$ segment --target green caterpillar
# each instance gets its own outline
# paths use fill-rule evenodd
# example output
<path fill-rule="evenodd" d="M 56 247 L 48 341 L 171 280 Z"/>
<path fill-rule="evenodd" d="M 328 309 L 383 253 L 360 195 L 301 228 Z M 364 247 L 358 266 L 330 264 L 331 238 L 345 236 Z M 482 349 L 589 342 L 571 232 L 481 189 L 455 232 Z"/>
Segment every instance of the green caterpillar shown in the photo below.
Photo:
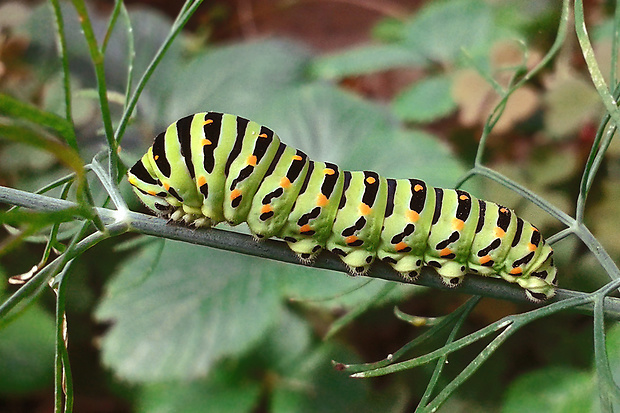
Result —
<path fill-rule="evenodd" d="M 309 263 L 320 250 L 326 249 L 340 256 L 353 275 L 365 274 L 376 257 L 390 264 L 407 279 L 415 279 L 422 266 L 433 266 L 448 286 L 457 286 L 467 272 L 502 278 L 522 287 L 531 301 L 541 301 L 554 296 L 557 271 L 552 260 L 553 251 L 533 225 L 518 217 L 509 209 L 491 202 L 477 199 L 465 191 L 430 187 L 423 180 L 383 178 L 373 171 L 343 171 L 332 163 L 312 161 L 302 152 L 284 144 L 272 130 L 239 116 L 206 111 L 180 119 L 156 137 L 151 148 L 128 172 L 128 180 L 143 203 L 160 216 L 198 227 L 210 227 L 224 221 L 234 226 L 246 221 L 256 238 L 278 237 L 285 240 L 304 263 Z"/>

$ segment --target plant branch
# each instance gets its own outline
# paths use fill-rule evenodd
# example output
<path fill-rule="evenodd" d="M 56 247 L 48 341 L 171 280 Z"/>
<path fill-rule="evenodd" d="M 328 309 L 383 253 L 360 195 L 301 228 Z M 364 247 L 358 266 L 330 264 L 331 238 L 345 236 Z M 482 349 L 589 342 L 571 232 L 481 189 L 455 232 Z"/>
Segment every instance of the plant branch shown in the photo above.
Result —
<path fill-rule="evenodd" d="M 288 247 L 285 242 L 273 240 L 257 242 L 249 235 L 215 228 L 209 229 L 196 229 L 170 224 L 164 219 L 134 212 L 125 213 L 103 208 L 96 208 L 98 214 L 106 226 L 117 224 L 129 225 L 129 231 L 166 238 L 289 263 L 302 266 L 296 256 Z M 426 268 L 415 284 L 432 288 L 488 297 L 523 303 L 528 302 L 521 288 L 500 279 L 470 275 L 457 290 L 444 285 L 433 270 Z M 75 208 L 76 204 L 72 202 L 0 186 L 0 202 L 20 206 L 39 211 L 53 212 Z M 347 273 L 347 268 L 336 255 L 324 251 L 316 259 L 312 267 Z M 382 279 L 407 283 L 400 275 L 385 263 L 377 262 L 371 269 L 367 276 Z M 608 298 L 604 301 L 605 315 L 611 319 L 620 319 L 620 299 Z M 581 292 L 558 289 L 556 296 L 546 303 L 560 302 L 573 298 L 587 296 Z M 574 310 L 588 314 L 593 313 L 593 302 L 570 307 Z"/>

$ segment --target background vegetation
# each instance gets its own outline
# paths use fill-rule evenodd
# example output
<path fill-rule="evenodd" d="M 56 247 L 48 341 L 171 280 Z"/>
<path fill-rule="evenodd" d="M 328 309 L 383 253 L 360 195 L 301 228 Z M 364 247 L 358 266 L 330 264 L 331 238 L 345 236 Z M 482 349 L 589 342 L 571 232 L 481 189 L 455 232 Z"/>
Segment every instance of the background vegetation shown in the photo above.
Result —
<path fill-rule="evenodd" d="M 618 287 L 620 146 L 613 139 L 620 115 L 615 105 L 619 13 L 612 2 L 583 4 L 541 0 L 408 2 L 274 1 L 198 1 L 131 4 L 53 0 L 43 3 L 0 2 L 0 199 L 3 203 L 0 257 L 0 410 L 11 412 L 71 410 L 82 412 L 198 412 L 411 411 L 441 407 L 442 411 L 612 411 L 620 400 L 620 392 L 612 378 L 620 376 L 618 301 L 604 297 Z M 345 274 L 233 253 L 238 251 L 290 261 L 272 242 L 259 252 L 251 240 L 214 231 L 179 230 L 125 210 L 144 211 L 123 178 L 124 168 L 136 162 L 160 130 L 182 116 L 205 109 L 236 113 L 272 127 L 285 141 L 317 159 L 332 161 L 347 169 L 369 169 L 397 178 L 419 177 L 436 186 L 462 185 L 477 196 L 505 204 L 536 224 L 554 243 L 562 289 L 559 299 L 540 309 L 525 302 L 519 288 L 474 277 L 456 292 L 394 282 L 395 276 L 379 269 L 376 278 L 349 278 Z M 378 378 L 352 379 L 346 373 L 379 374 L 402 354 L 417 360 L 394 367 L 403 371 Z M 370 362 L 394 356 L 373 366 L 331 366 L 331 360 L 344 363 Z M 57 206 L 52 199 L 34 197 L 33 192 L 74 202 Z M 329 256 L 318 261 L 319 266 L 341 270 Z M 178 239 L 225 248 L 224 252 L 183 242 Z M 420 283 L 440 287 L 431 272 Z M 116 208 L 120 214 L 91 209 L 92 205 Z M 29 282 L 21 287 L 13 285 L 22 273 Z"/>

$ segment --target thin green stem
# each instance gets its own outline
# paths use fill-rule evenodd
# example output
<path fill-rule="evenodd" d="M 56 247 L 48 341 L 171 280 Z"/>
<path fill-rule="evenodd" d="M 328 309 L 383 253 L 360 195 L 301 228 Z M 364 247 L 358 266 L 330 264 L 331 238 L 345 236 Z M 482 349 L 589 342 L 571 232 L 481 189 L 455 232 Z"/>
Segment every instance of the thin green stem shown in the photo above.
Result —
<path fill-rule="evenodd" d="M 375 377 L 393 373 L 399 371 L 410 369 L 417 366 L 425 364 L 442 356 L 453 352 L 468 346 L 473 343 L 489 335 L 505 329 L 514 324 L 518 327 L 540 318 L 592 301 L 595 293 L 590 294 L 585 294 L 558 302 L 552 303 L 544 307 L 533 310 L 523 314 L 509 316 L 502 319 L 443 347 L 439 349 L 419 357 L 406 361 L 375 369 L 354 374 L 350 377 Z"/>
<path fill-rule="evenodd" d="M 441 318 L 441 320 L 430 329 L 426 331 L 400 348 L 394 353 L 389 355 L 384 359 L 376 362 L 355 364 L 344 364 L 340 363 L 341 367 L 348 373 L 356 373 L 375 369 L 387 366 L 398 360 L 412 349 L 421 345 L 426 342 L 431 340 L 443 331 L 442 330 L 457 322 L 463 315 L 469 313 L 477 305 L 481 298 L 480 296 L 475 296 L 449 314 Z"/>
<path fill-rule="evenodd" d="M 54 223 L 51 230 L 50 235 L 40 261 L 37 267 L 42 268 L 47 262 L 51 253 L 52 247 L 53 249 L 57 242 L 57 237 L 60 225 L 60 223 Z M 71 187 L 71 182 L 67 182 L 65 185 L 61 194 L 60 199 L 66 199 L 68 195 L 69 190 Z"/>
<path fill-rule="evenodd" d="M 135 49 L 132 23 L 124 3 L 122 3 L 121 14 L 125 22 L 127 29 L 127 39 L 128 43 L 127 48 L 127 55 L 128 61 L 126 86 L 124 96 L 124 107 L 123 114 L 127 111 L 128 106 L 133 82 L 135 54 Z M 119 136 L 115 136 L 116 140 L 120 142 Z"/>
<path fill-rule="evenodd" d="M 119 16 L 120 11 L 123 5 L 124 4 L 122 0 L 115 0 L 115 4 L 109 19 L 108 25 L 101 48 L 101 53 L 105 55 L 110 38 L 116 25 L 117 20 Z"/>
<path fill-rule="evenodd" d="M 108 99 L 104 63 L 105 59 L 103 54 L 99 48 L 98 44 L 87 9 L 83 0 L 71 0 L 77 12 L 94 68 L 101 112 L 105 134 L 108 143 L 110 167 L 109 172 L 113 180 L 116 181 L 118 176 L 118 167 L 119 163 L 118 154 L 118 143 L 115 139 Z"/>
<path fill-rule="evenodd" d="M 580 223 L 575 229 L 575 233 L 589 249 L 597 259 L 610 278 L 613 280 L 620 278 L 620 271 L 617 265 L 605 249 L 584 224 Z"/>
<path fill-rule="evenodd" d="M 68 340 L 68 329 L 65 306 L 66 302 L 66 297 L 67 279 L 70 273 L 74 260 L 70 260 L 64 267 L 54 281 L 56 297 L 56 310 L 55 314 L 56 322 L 55 382 L 55 412 L 60 413 L 62 409 L 64 394 L 64 413 L 72 412 L 73 408 L 73 383 L 67 348 Z"/>
<path fill-rule="evenodd" d="M 610 77 L 610 83 L 617 86 L 618 82 L 616 70 L 618 59 L 618 48 L 620 45 L 620 1 L 617 0 L 615 5 L 614 14 L 614 19 L 612 39 L 611 52 Z"/>
<path fill-rule="evenodd" d="M 600 290 L 595 298 L 593 330 L 596 373 L 599 389 L 599 394 L 601 409 L 605 411 L 613 412 L 612 405 L 620 403 L 620 389 L 615 382 L 609 365 L 609 361 L 607 353 L 605 335 L 603 302 L 606 295 L 620 286 L 620 280 L 616 280 Z"/>
<path fill-rule="evenodd" d="M 601 122 L 598 129 L 587 160 L 581 180 L 579 193 L 576 206 L 576 213 L 575 217 L 577 222 L 583 222 L 583 218 L 585 210 L 586 200 L 599 168 L 603 161 L 604 157 L 616 131 L 617 127 L 614 123 L 610 123 L 611 117 L 607 112 Z M 620 84 L 614 92 L 614 100 L 620 98 Z"/>
<path fill-rule="evenodd" d="M 90 165 L 85 166 L 88 170 L 89 167 L 95 174 L 100 181 L 116 208 L 120 212 L 124 212 L 129 211 L 127 205 L 122 197 L 117 184 L 109 179 L 109 176 L 98 161 L 96 155 L 92 160 Z"/>
<path fill-rule="evenodd" d="M 553 245 L 563 239 L 568 237 L 569 236 L 574 234 L 574 232 L 572 228 L 564 228 L 566 229 L 562 230 L 555 234 L 547 238 L 547 242 L 551 245 Z"/>
<path fill-rule="evenodd" d="M 498 120 L 498 116 L 501 112 L 511 94 L 531 79 L 543 69 L 552 59 L 559 50 L 564 42 L 568 31 L 570 13 L 570 0 L 563 0 L 562 5 L 562 10 L 555 41 L 549 50 L 537 65 L 528 72 L 517 82 L 511 87 L 508 90 L 491 114 L 489 116 L 483 130 L 474 162 L 475 167 L 483 164 L 484 153 L 486 146 L 486 142 L 494 124 Z"/>
<path fill-rule="evenodd" d="M 65 117 L 70 126 L 67 129 L 64 137 L 67 142 L 75 151 L 79 152 L 72 114 L 72 97 L 70 79 L 70 73 L 67 49 L 62 11 L 58 0 L 51 0 L 50 3 L 52 7 L 55 18 L 56 30 L 56 41 L 59 55 L 60 55 L 62 64 L 63 82 L 63 86 L 65 101 Z"/>
<path fill-rule="evenodd" d="M 420 409 L 422 406 L 426 406 L 435 388 L 439 382 L 440 377 L 449 355 L 447 353 L 438 359 L 434 370 L 428 385 L 420 401 L 416 410 Z M 463 312 L 456 322 L 450 333 L 449 337 L 446 341 L 446 345 L 451 344 L 455 339 L 458 333 L 471 312 L 480 300 L 482 298 L 478 296 L 473 298 L 466 303 L 466 306 Z"/>
<path fill-rule="evenodd" d="M 386 283 L 383 287 L 375 296 L 364 301 L 343 316 L 334 321 L 325 335 L 323 339 L 326 341 L 330 339 L 353 321 L 372 307 L 376 303 L 387 295 L 396 288 L 397 284 L 395 283 Z"/>
<path fill-rule="evenodd" d="M 138 99 L 147 83 L 167 51 L 176 37 L 203 0 L 187 0 L 184 5 L 181 11 L 177 17 L 168 36 L 162 44 L 139 81 L 127 105 L 115 134 L 115 140 L 120 144 L 126 128 L 137 103 Z"/>
<path fill-rule="evenodd" d="M 113 236 L 119 235 L 128 231 L 129 229 L 127 224 L 123 222 L 115 223 L 108 226 L 106 233 L 97 232 L 83 238 L 90 226 L 90 222 L 84 222 L 82 228 L 74 237 L 64 253 L 38 272 L 0 306 L 0 326 L 8 322 L 15 316 L 23 310 L 41 293 L 47 282 L 58 274 L 68 261 L 76 257 L 100 242 Z"/>
<path fill-rule="evenodd" d="M 575 26 L 579 43 L 593 83 L 606 109 L 616 126 L 620 126 L 620 112 L 617 106 L 617 101 L 612 96 L 599 67 L 595 56 L 594 51 L 589 39 L 584 16 L 582 0 L 575 0 Z"/>
<path fill-rule="evenodd" d="M 525 198 L 539 207 L 544 211 L 555 218 L 569 228 L 576 226 L 575 220 L 569 215 L 558 209 L 552 204 L 541 197 L 528 191 L 525 187 L 513 181 L 499 173 L 485 166 L 480 165 L 472 168 L 472 172 L 477 175 L 483 176 L 491 179 L 494 181 L 499 183 Z"/>
<path fill-rule="evenodd" d="M 445 402 L 459 386 L 465 382 L 472 374 L 476 372 L 493 353 L 518 329 L 512 325 L 510 325 L 496 337 L 484 349 L 447 385 L 441 391 L 432 401 L 432 402 L 421 411 L 428 412 L 435 412 L 443 402 Z"/>

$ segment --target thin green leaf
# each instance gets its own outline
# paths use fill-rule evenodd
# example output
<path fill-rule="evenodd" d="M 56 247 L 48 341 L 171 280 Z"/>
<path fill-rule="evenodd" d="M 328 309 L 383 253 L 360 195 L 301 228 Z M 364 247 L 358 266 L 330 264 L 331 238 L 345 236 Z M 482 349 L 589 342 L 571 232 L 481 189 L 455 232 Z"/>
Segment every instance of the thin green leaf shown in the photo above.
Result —
<path fill-rule="evenodd" d="M 0 113 L 11 118 L 26 120 L 40 126 L 50 129 L 56 135 L 63 138 L 73 150 L 77 152 L 77 144 L 73 142 L 71 136 L 75 139 L 73 127 L 71 122 L 60 117 L 52 113 L 41 110 L 33 106 L 0 92 Z"/>

